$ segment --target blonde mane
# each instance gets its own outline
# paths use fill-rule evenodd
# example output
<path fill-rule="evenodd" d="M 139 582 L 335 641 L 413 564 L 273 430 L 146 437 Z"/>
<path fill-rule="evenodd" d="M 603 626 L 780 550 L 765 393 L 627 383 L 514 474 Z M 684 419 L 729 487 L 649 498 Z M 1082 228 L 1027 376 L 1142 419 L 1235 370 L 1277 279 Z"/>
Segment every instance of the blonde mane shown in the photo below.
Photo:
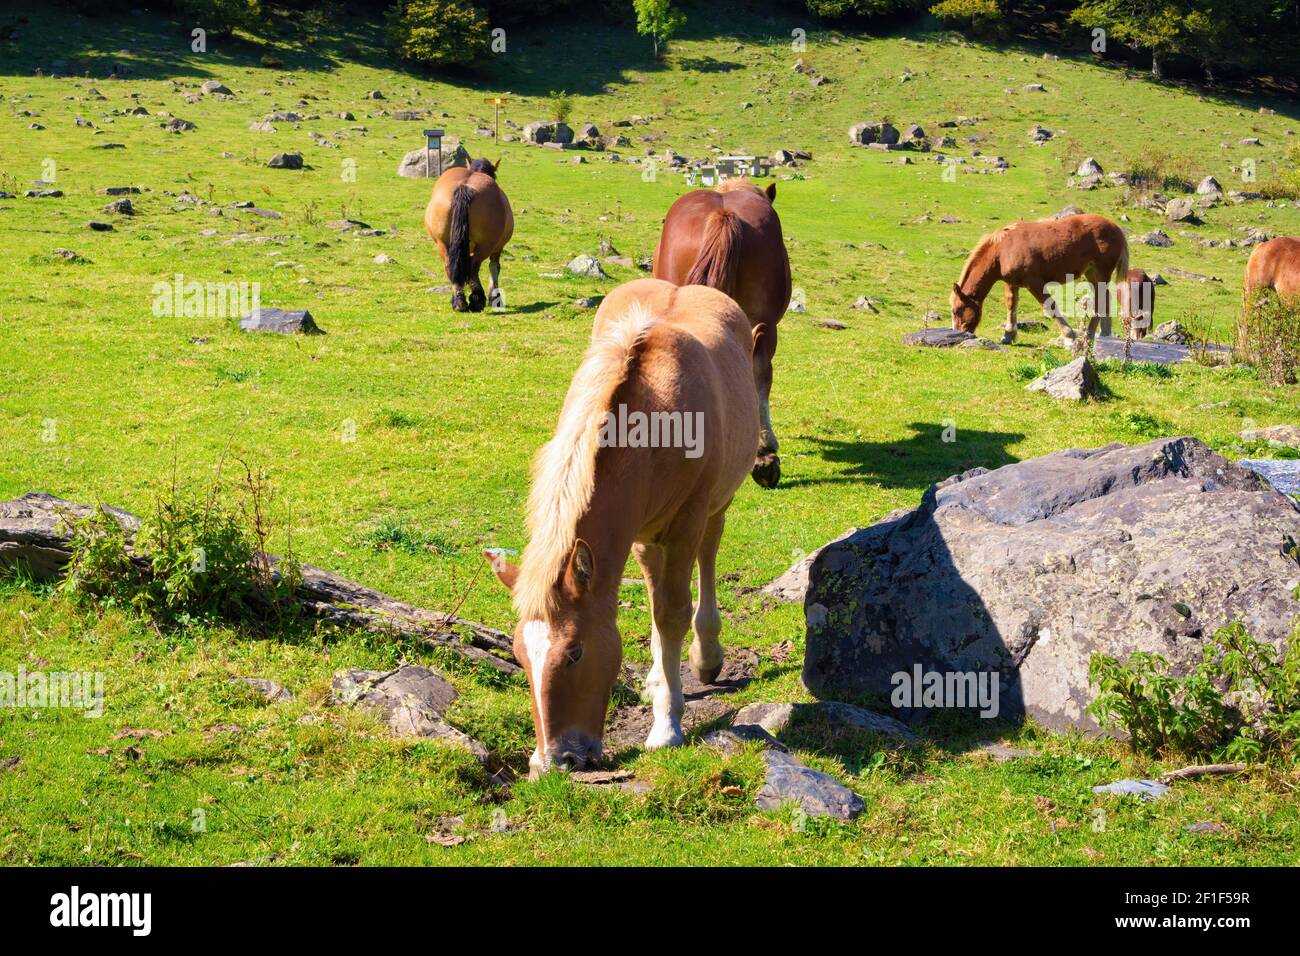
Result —
<path fill-rule="evenodd" d="M 539 452 L 533 462 L 533 484 L 529 495 L 527 523 L 530 538 L 520 562 L 520 572 L 513 591 L 513 606 L 521 620 L 549 620 L 554 607 L 554 590 L 576 541 L 576 524 L 589 505 L 593 493 L 600 434 L 616 390 L 623 384 L 638 350 L 657 320 L 643 304 L 635 303 L 623 316 L 609 325 L 590 344 L 568 390 L 554 437 Z"/>
<path fill-rule="evenodd" d="M 745 188 L 751 189 L 762 194 L 763 190 L 751 180 L 748 177 L 742 176 L 726 178 L 714 188 L 716 192 L 725 193 Z"/>
<path fill-rule="evenodd" d="M 991 247 L 995 251 L 1008 227 L 1003 227 L 985 235 L 980 239 L 966 260 L 958 280 L 957 285 L 963 288 L 969 275 L 977 260 Z"/>

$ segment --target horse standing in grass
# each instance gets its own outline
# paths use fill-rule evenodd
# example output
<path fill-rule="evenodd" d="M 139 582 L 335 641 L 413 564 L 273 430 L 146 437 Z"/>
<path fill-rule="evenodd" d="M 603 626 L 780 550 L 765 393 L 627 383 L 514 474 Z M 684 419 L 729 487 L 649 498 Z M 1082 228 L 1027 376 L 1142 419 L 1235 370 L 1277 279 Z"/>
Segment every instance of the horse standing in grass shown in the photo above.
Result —
<path fill-rule="evenodd" d="M 1281 300 L 1288 303 L 1300 300 L 1300 237 L 1278 237 L 1258 245 L 1249 258 L 1245 274 L 1244 291 L 1247 301 L 1254 294 L 1264 289 L 1273 289 Z"/>
<path fill-rule="evenodd" d="M 1154 328 L 1155 286 L 1149 275 L 1140 269 L 1130 269 L 1127 274 L 1127 285 L 1126 289 L 1128 310 L 1131 320 L 1125 329 L 1126 337 L 1142 339 Z"/>
<path fill-rule="evenodd" d="M 1130 320 L 1127 296 L 1122 289 L 1129 271 L 1127 242 L 1118 224 L 1099 215 L 1081 214 L 1053 220 L 1015 222 L 984 236 L 969 256 L 958 281 L 953 285 L 950 300 L 953 328 L 972 333 L 980 322 L 983 302 L 998 280 L 1006 284 L 1007 318 L 1001 343 L 1010 344 L 1016 338 L 1016 307 L 1020 288 L 1027 289 L 1056 321 L 1066 339 L 1077 338 L 1048 287 L 1086 279 L 1095 294 L 1088 316 L 1087 339 L 1094 339 L 1099 320 L 1103 336 L 1112 333 L 1108 288 L 1113 275 L 1120 279 L 1117 297 L 1127 325 Z"/>
<path fill-rule="evenodd" d="M 620 666 L 622 646 L 617 624 L 618 593 L 628 552 L 633 551 L 645 577 L 653 623 L 653 665 L 645 686 L 653 701 L 654 719 L 646 747 L 676 746 L 683 741 L 680 666 L 682 642 L 693 621 L 695 636 L 688 659 L 702 682 L 715 681 L 723 663 L 714 564 L 728 506 L 752 465 L 759 412 L 752 380 L 752 332 L 748 318 L 733 300 L 714 290 L 645 278 L 618 287 L 605 298 L 597 313 L 590 346 L 571 383 L 554 437 L 537 455 L 528 507 L 529 542 L 518 567 L 486 552 L 499 579 L 510 589 L 519 619 L 513 646 L 529 677 L 537 746 L 529 764 L 536 774 L 551 768 L 580 769 L 600 757 L 607 707 Z M 691 577 L 698 561 L 700 599 L 692 617 Z"/>
<path fill-rule="evenodd" d="M 791 293 L 791 271 L 778 216 L 773 207 L 776 191 L 775 182 L 764 191 L 745 178 L 731 178 L 712 190 L 689 191 L 675 202 L 667 213 L 653 263 L 653 276 L 680 285 L 706 285 L 726 293 L 741 306 L 755 331 L 753 377 L 758 395 L 761 419 L 758 446 L 752 473 L 755 482 L 766 489 L 777 486 L 780 476 L 779 446 L 771 423 L 770 402 L 774 356 L 778 341 L 778 324 L 789 304 Z"/>
<path fill-rule="evenodd" d="M 500 255 L 513 233 L 514 219 L 508 199 L 496 180 L 500 159 L 496 165 L 481 157 L 473 161 L 468 168 L 456 167 L 445 171 L 436 182 L 424 216 L 425 230 L 436 243 L 453 290 L 451 302 L 453 310 L 480 312 L 489 303 L 495 307 L 504 307 L 504 299 L 499 285 Z M 490 290 L 486 297 L 478 276 L 483 261 L 489 262 Z M 465 291 L 467 284 L 471 288 L 467 301 Z"/>

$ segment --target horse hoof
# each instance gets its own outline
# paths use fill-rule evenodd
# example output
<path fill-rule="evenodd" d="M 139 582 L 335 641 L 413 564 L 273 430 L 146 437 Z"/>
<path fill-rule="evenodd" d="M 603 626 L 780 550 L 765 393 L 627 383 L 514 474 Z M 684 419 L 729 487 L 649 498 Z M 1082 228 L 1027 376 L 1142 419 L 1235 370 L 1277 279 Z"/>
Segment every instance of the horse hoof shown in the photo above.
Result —
<path fill-rule="evenodd" d="M 692 666 L 692 670 L 699 681 L 703 684 L 710 685 L 716 682 L 722 670 L 722 664 L 712 667 L 704 668 Z"/>
<path fill-rule="evenodd" d="M 469 310 L 476 313 L 483 311 L 486 305 L 486 297 L 481 293 L 471 294 L 469 301 Z"/>
<path fill-rule="evenodd" d="M 1009 345 L 1014 343 L 1015 339 L 1015 334 L 1004 334 L 1000 340 L 1000 344 L 1005 345 Z"/>
<path fill-rule="evenodd" d="M 452 310 L 456 312 L 466 312 L 470 310 L 468 305 L 464 297 L 460 295 L 453 295 L 451 302 Z"/>
<path fill-rule="evenodd" d="M 757 457 L 751 473 L 754 481 L 761 487 L 769 489 L 777 487 L 780 479 L 780 457 L 774 453 L 768 453 Z"/>
<path fill-rule="evenodd" d="M 681 746 L 684 741 L 684 735 L 680 727 L 668 721 L 661 723 L 656 720 L 645 742 L 645 749 L 650 750 Z"/>

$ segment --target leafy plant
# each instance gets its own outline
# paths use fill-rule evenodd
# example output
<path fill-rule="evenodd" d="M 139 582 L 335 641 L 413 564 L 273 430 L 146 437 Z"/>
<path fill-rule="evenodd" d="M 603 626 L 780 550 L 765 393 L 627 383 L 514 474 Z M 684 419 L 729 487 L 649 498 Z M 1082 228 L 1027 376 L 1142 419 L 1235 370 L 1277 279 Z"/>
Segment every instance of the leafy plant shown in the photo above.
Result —
<path fill-rule="evenodd" d="M 486 57 L 490 50 L 490 32 L 488 20 L 482 10 L 467 0 L 398 0 L 386 13 L 386 33 L 391 48 L 405 60 L 435 67 L 470 64 Z"/>
<path fill-rule="evenodd" d="M 1090 658 L 1089 679 L 1100 691 L 1087 709 L 1104 729 L 1125 731 L 1134 750 L 1153 755 L 1174 752 L 1193 758 L 1210 758 L 1249 762 L 1293 760 L 1300 737 L 1300 628 L 1292 632 L 1282 655 L 1272 645 L 1254 639 L 1239 620 L 1217 631 L 1204 648 L 1202 660 L 1184 678 L 1170 676 L 1166 657 L 1137 651 L 1125 662 L 1101 653 Z"/>
<path fill-rule="evenodd" d="M 1176 429 L 1170 422 L 1140 410 L 1114 413 L 1111 417 L 1112 422 L 1117 430 L 1125 437 L 1135 436 L 1147 440 L 1173 435 Z"/>
<path fill-rule="evenodd" d="M 551 91 L 549 95 L 550 112 L 553 120 L 559 123 L 566 123 L 572 112 L 572 97 L 564 90 Z"/>
<path fill-rule="evenodd" d="M 1263 289 L 1248 295 L 1236 323 L 1235 336 L 1238 350 L 1259 369 L 1262 378 L 1271 385 L 1295 383 L 1300 365 L 1300 303 L 1283 302 L 1273 289 Z"/>
<path fill-rule="evenodd" d="M 637 19 L 636 28 L 639 35 L 651 37 L 654 45 L 654 54 L 657 59 L 661 54 L 661 47 L 666 47 L 668 40 L 684 26 L 686 21 L 685 16 L 671 6 L 671 0 L 632 0 Z"/>

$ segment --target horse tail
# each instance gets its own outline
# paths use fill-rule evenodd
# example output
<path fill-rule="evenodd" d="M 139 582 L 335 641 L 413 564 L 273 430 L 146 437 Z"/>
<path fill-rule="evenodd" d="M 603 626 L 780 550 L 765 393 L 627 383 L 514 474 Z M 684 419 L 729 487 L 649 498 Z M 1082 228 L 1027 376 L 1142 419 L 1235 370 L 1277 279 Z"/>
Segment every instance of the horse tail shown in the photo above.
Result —
<path fill-rule="evenodd" d="M 705 223 L 703 240 L 700 254 L 687 276 L 685 285 L 705 285 L 721 291 L 734 299 L 734 288 L 740 260 L 743 234 L 743 226 L 739 217 L 731 210 L 719 209 L 710 213 Z"/>
<path fill-rule="evenodd" d="M 1123 327 L 1127 334 L 1130 329 L 1133 316 L 1131 308 L 1131 290 L 1129 284 L 1129 252 L 1127 240 L 1121 232 L 1119 239 L 1120 243 L 1118 259 L 1114 276 L 1114 283 L 1117 291 L 1116 302 L 1120 312 Z"/>
<path fill-rule="evenodd" d="M 470 276 L 470 205 L 475 193 L 467 185 L 460 185 L 453 191 L 449 222 L 448 258 L 447 262 L 448 276 L 453 285 L 459 286 L 465 284 Z"/>

